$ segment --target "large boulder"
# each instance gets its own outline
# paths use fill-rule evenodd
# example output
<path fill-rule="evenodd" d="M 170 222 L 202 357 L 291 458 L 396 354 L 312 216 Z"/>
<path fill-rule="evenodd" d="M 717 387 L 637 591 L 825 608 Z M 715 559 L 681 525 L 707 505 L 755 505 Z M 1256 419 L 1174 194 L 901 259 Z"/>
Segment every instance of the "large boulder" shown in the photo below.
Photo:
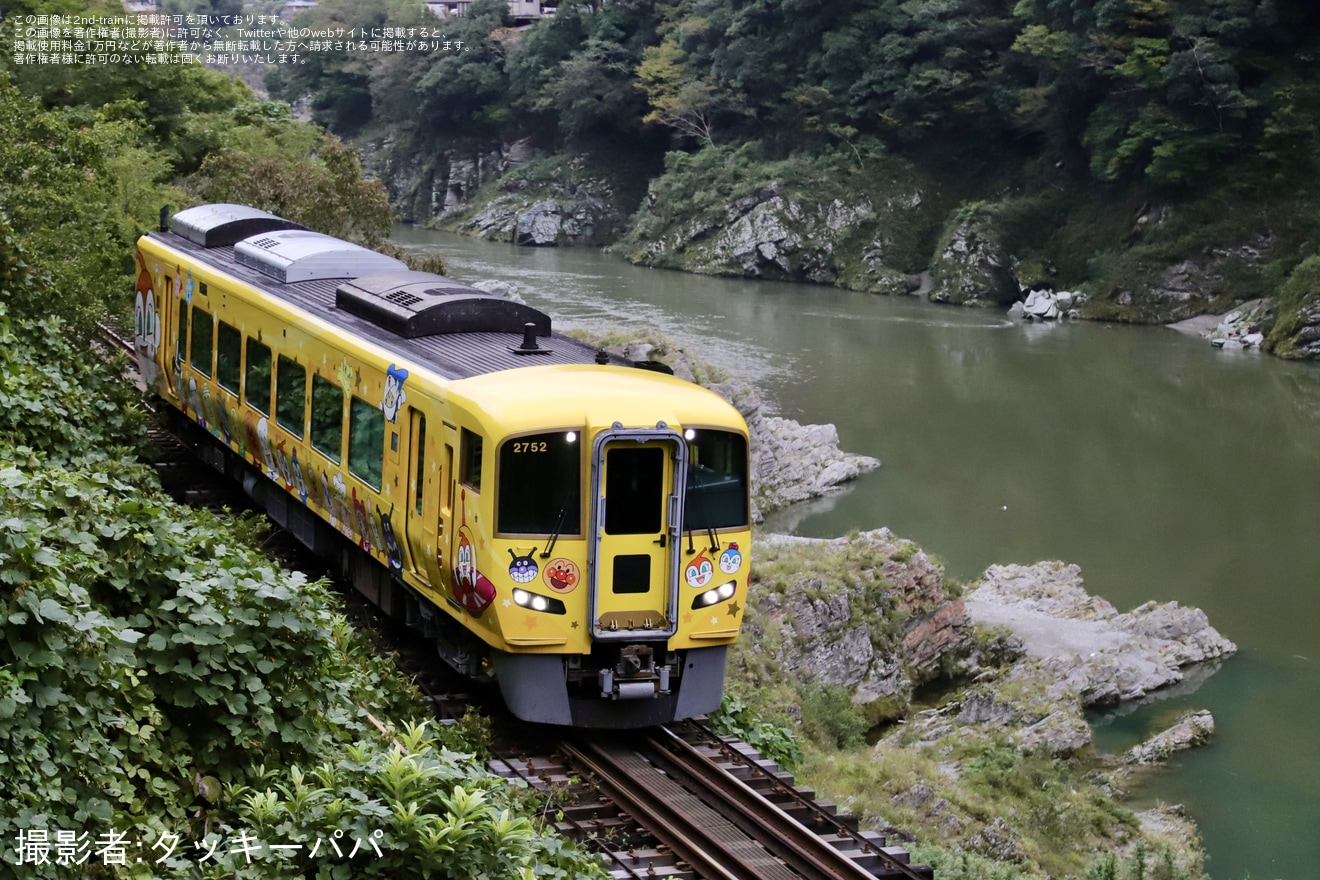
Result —
<path fill-rule="evenodd" d="M 979 202 L 961 206 L 955 213 L 941 240 L 931 267 L 932 284 L 928 296 L 931 301 L 959 305 L 1009 305 L 1019 297 L 1019 287 L 1011 266 L 1011 261 L 1004 249 L 993 210 Z"/>

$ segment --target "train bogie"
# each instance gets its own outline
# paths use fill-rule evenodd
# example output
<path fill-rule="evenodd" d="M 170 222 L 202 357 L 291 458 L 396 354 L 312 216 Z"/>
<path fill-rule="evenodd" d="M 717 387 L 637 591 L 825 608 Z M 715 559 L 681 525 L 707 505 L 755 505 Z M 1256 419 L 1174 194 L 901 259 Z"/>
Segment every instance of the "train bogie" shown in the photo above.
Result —
<path fill-rule="evenodd" d="M 447 662 L 469 675 L 496 678 L 512 712 L 528 720 L 579 726 L 632 727 L 708 712 L 720 701 L 727 648 L 737 638 L 749 580 L 748 440 L 745 423 L 732 407 L 708 391 L 551 333 L 549 318 L 533 309 L 435 275 L 413 272 L 391 259 L 241 206 L 213 205 L 178 213 L 172 227 L 139 240 L 136 342 L 141 373 L 177 413 L 211 435 L 211 455 L 301 541 L 334 559 L 375 603 L 431 634 Z"/>

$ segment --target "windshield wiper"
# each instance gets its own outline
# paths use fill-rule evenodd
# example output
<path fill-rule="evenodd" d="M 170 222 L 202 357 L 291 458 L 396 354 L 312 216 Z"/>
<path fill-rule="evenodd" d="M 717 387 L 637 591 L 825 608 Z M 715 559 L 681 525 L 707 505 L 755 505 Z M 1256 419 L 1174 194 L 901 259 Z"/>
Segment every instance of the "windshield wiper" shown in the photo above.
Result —
<path fill-rule="evenodd" d="M 566 501 L 560 507 L 557 516 L 556 523 L 550 537 L 549 542 L 545 550 L 540 553 L 541 559 L 546 559 L 550 557 L 554 547 L 561 532 L 568 508 Z"/>

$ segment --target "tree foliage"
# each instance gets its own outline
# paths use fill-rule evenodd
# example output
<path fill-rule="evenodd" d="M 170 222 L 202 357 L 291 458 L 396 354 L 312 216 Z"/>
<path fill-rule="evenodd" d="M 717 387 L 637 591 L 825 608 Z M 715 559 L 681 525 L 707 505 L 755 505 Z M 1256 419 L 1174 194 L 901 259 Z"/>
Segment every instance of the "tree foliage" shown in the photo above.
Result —
<path fill-rule="evenodd" d="M 238 148 L 222 150 L 207 157 L 200 170 L 202 198 L 207 201 L 249 204 L 319 231 L 372 246 L 382 242 L 389 231 L 393 215 L 387 196 L 378 179 L 365 179 L 356 149 L 331 136 L 321 141 L 312 155 L 287 158 L 265 155 Z"/>
<path fill-rule="evenodd" d="M 343 132 L 358 124 L 402 126 L 422 144 L 442 146 L 524 137 L 571 146 L 602 136 L 654 150 L 649 128 L 658 124 L 673 132 L 679 146 L 758 140 L 781 154 L 877 136 L 892 150 L 943 161 L 1005 155 L 1029 162 L 1039 157 L 1080 154 L 1093 180 L 1151 186 L 1173 192 L 1216 177 L 1227 163 L 1264 182 L 1289 173 L 1318 116 L 1311 86 L 1319 12 L 1298 0 L 943 0 L 863 0 L 848 5 L 799 0 L 658 0 L 653 4 L 563 5 L 557 17 L 513 33 L 493 0 L 472 17 L 446 25 L 465 45 L 462 52 L 435 53 L 408 67 L 386 57 L 352 62 L 370 68 L 351 81 L 341 70 L 301 69 L 297 85 L 325 103 L 354 88 L 388 111 L 367 122 L 327 116 Z M 347 22 L 400 21 L 408 14 L 379 2 L 354 10 L 343 0 L 331 13 Z"/>

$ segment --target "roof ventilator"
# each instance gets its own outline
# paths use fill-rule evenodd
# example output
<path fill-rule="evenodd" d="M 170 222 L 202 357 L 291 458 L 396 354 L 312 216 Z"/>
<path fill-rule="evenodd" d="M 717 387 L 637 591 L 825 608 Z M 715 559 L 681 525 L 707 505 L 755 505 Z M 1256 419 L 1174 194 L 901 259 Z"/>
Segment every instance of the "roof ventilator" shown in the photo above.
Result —
<path fill-rule="evenodd" d="M 376 273 L 406 270 L 405 264 L 391 257 L 327 235 L 303 230 L 282 230 L 251 237 L 235 243 L 235 257 L 239 263 L 285 283 L 294 283 L 329 279 L 350 278 Z"/>
<path fill-rule="evenodd" d="M 529 306 L 432 273 L 411 271 L 369 274 L 344 282 L 336 290 L 335 307 L 406 339 L 440 334 L 486 332 L 522 334 L 522 346 L 509 349 L 516 353 L 550 353 L 550 349 L 539 346 L 535 337 L 550 337 L 551 322 L 548 316 Z"/>
<path fill-rule="evenodd" d="M 304 230 L 302 226 L 269 213 L 246 205 L 230 204 L 209 204 L 186 209 L 175 214 L 169 222 L 169 228 L 176 234 L 204 248 L 231 246 L 244 239 L 264 233 L 286 230 Z M 164 232 L 168 216 L 167 211 L 162 211 L 160 231 Z"/>

